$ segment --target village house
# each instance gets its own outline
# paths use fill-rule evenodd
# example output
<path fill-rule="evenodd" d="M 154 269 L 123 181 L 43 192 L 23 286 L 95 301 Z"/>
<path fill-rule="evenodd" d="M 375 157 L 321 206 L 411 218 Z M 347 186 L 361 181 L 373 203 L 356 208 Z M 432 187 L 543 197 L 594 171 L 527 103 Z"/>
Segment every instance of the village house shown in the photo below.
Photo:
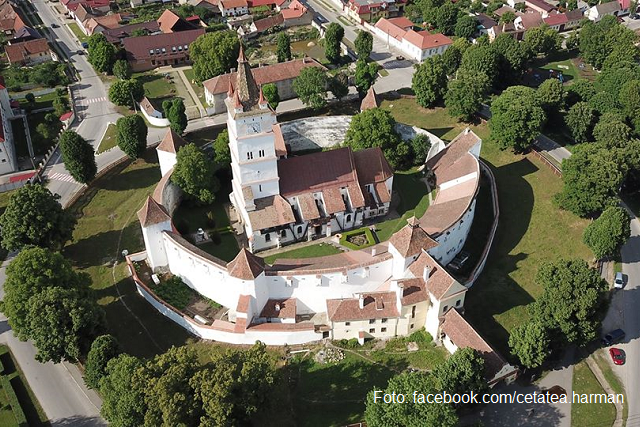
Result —
<path fill-rule="evenodd" d="M 343 8 L 347 13 L 347 15 L 359 23 L 367 22 L 374 24 L 378 19 L 385 18 L 392 18 L 400 16 L 403 14 L 405 4 L 405 0 L 349 0 L 344 4 Z"/>
<path fill-rule="evenodd" d="M 151 35 L 161 33 L 158 21 L 149 21 L 140 23 L 126 25 L 120 26 L 116 28 L 103 30 L 102 33 L 109 42 L 117 46 L 120 46 L 125 38 L 130 37 L 135 33 L 142 32 L 146 35 Z"/>
<path fill-rule="evenodd" d="M 5 52 L 8 60 L 11 65 L 19 65 L 28 66 L 58 59 L 50 47 L 46 39 L 36 39 L 9 45 L 5 47 Z"/>
<path fill-rule="evenodd" d="M 497 23 L 494 19 L 483 13 L 478 13 L 475 17 L 478 23 L 477 30 L 478 28 L 478 34 L 481 35 L 487 34 L 489 29 L 497 25 Z"/>
<path fill-rule="evenodd" d="M 157 20 L 160 30 L 164 33 L 173 33 L 197 29 L 199 26 L 193 24 L 187 21 L 168 9 L 166 9 Z"/>
<path fill-rule="evenodd" d="M 13 135 L 11 121 L 14 115 L 11 106 L 11 101 L 6 87 L 5 86 L 4 78 L 0 76 L 0 175 L 11 173 L 18 170 L 17 157 Z"/>
<path fill-rule="evenodd" d="M 420 62 L 429 57 L 442 54 L 454 41 L 442 34 L 432 34 L 427 31 L 414 31 L 412 22 L 404 17 L 399 17 L 390 19 L 382 18 L 376 23 L 373 31 L 375 35 L 388 44 L 400 50 L 405 54 L 407 58 Z"/>
<path fill-rule="evenodd" d="M 525 4 L 528 8 L 541 14 L 543 18 L 547 17 L 553 11 L 557 10 L 557 8 L 549 3 L 543 0 L 525 0 Z"/>
<path fill-rule="evenodd" d="M 293 99 L 297 96 L 293 88 L 293 82 L 304 68 L 313 67 L 318 67 L 323 68 L 321 64 L 311 58 L 306 57 L 301 59 L 296 59 L 281 63 L 254 68 L 252 70 L 253 77 L 256 83 L 260 86 L 271 83 L 276 85 L 281 100 Z M 230 83 L 234 82 L 237 78 L 237 73 L 233 72 L 218 76 L 203 82 L 206 102 L 211 107 L 209 110 L 210 114 L 219 114 L 226 111 L 225 101 Z"/>
<path fill-rule="evenodd" d="M 219 0 L 218 6 L 221 13 L 223 17 L 232 17 L 244 15 L 249 13 L 248 4 L 246 0 Z"/>
<path fill-rule="evenodd" d="M 613 16 L 618 16 L 622 14 L 621 2 L 615 1 L 610 1 L 612 2 L 602 3 L 594 6 L 589 9 L 585 15 L 588 19 L 594 22 L 599 22 L 603 17 L 608 15 Z M 628 5 L 627 3 L 627 14 L 628 12 Z"/>
<path fill-rule="evenodd" d="M 145 4 L 156 3 L 170 3 L 173 1 L 171 0 L 130 0 L 130 6 L 133 8 L 141 6 Z"/>
<path fill-rule="evenodd" d="M 121 15 L 119 13 L 115 14 L 111 14 L 102 16 L 92 16 L 85 20 L 80 28 L 89 36 L 90 36 L 96 33 L 103 33 L 105 30 L 118 28 L 123 19 Z"/>
<path fill-rule="evenodd" d="M 190 63 L 189 50 L 189 45 L 205 32 L 204 28 L 173 33 L 165 33 L 136 37 L 125 38 L 122 43 L 124 51 L 126 52 L 126 57 L 134 72 L 146 71 L 161 66 L 185 64 Z"/>
<path fill-rule="evenodd" d="M 111 0 L 61 0 L 60 2 L 64 7 L 66 12 L 71 18 L 76 19 L 76 12 L 79 7 L 82 6 L 82 10 L 81 14 L 86 13 L 92 9 L 94 14 L 107 14 L 110 10 Z M 80 26 L 84 18 L 78 22 Z"/>

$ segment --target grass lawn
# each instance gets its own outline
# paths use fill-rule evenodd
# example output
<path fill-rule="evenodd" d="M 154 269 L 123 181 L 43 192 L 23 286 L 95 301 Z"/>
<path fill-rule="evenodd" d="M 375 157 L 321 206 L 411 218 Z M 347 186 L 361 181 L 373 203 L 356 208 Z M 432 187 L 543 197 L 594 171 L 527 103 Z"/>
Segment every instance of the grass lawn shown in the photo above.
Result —
<path fill-rule="evenodd" d="M 192 68 L 184 70 L 185 76 L 201 102 L 206 108 L 206 102 L 204 92 L 204 88 L 202 84 L 198 84 L 196 81 L 194 72 Z"/>
<path fill-rule="evenodd" d="M 117 146 L 116 133 L 116 126 L 112 123 L 110 123 L 107 128 L 105 133 L 98 147 L 98 153 L 101 153 L 110 149 Z"/>
<path fill-rule="evenodd" d="M 35 99 L 35 103 L 33 107 L 33 110 L 44 108 L 48 108 L 53 107 L 53 101 L 57 98 L 57 94 L 55 91 L 44 95 L 36 96 Z M 19 103 L 22 108 L 27 108 L 28 103 L 24 97 L 18 99 Z M 64 97 L 68 99 L 68 95 Z M 25 92 L 24 95 L 30 92 Z"/>
<path fill-rule="evenodd" d="M 275 254 L 268 256 L 264 258 L 265 262 L 269 264 L 273 264 L 278 259 L 305 258 L 319 257 L 324 256 L 337 254 L 342 252 L 340 249 L 330 244 L 323 243 L 319 243 Z"/>
<path fill-rule="evenodd" d="M 28 384 L 19 366 L 16 362 L 7 345 L 0 345 L 0 360 L 4 368 L 2 375 L 8 376 L 12 386 L 27 420 L 29 426 L 36 427 L 43 426 L 50 426 L 48 419 Z M 18 426 L 12 411 L 7 405 L 8 403 L 5 390 L 0 387 L 0 401 L 1 405 L 0 414 L 0 425 L 9 427 L 12 426 Z"/>
<path fill-rule="evenodd" d="M 619 377 L 615 372 L 610 362 L 610 357 L 606 350 L 600 349 L 593 353 L 593 356 L 597 364 L 600 368 L 606 380 L 615 393 L 625 394 L 625 398 L 623 406 L 623 419 L 626 420 L 628 415 L 628 403 L 627 401 L 624 387 Z"/>
<path fill-rule="evenodd" d="M 88 38 L 82 31 L 79 27 L 77 23 L 71 23 L 67 24 L 69 28 L 78 39 L 81 43 L 85 42 L 89 39 Z"/>
<path fill-rule="evenodd" d="M 494 172 L 498 188 L 500 208 L 500 222 L 492 250 L 483 273 L 469 293 L 466 307 L 466 315 L 474 326 L 506 357 L 509 353 L 507 344 L 509 331 L 514 327 L 528 321 L 529 317 L 525 306 L 534 300 L 541 292 L 540 286 L 535 283 L 534 278 L 541 263 L 562 257 L 592 259 L 590 251 L 582 242 L 582 233 L 588 222 L 566 211 L 559 210 L 552 202 L 553 196 L 561 190 L 562 181 L 537 159 L 499 150 L 497 145 L 488 140 L 488 129 L 485 123 L 469 127 L 484 140 L 481 156 Z M 468 125 L 451 118 L 443 108 L 425 109 L 418 106 L 410 98 L 383 102 L 383 108 L 389 109 L 398 121 L 423 128 L 445 140 L 450 140 Z"/>
<path fill-rule="evenodd" d="M 138 79 L 143 85 L 145 91 L 145 95 L 149 98 L 157 99 L 160 98 L 171 98 L 176 96 L 177 91 L 173 80 L 165 78 L 162 74 L 156 74 L 152 72 L 148 72 L 144 73 L 134 73 L 133 77 Z"/>
<path fill-rule="evenodd" d="M 146 357 L 165 351 L 171 346 L 184 344 L 189 336 L 185 330 L 163 316 L 137 294 L 133 282 L 128 276 L 127 267 L 120 252 L 125 249 L 132 253 L 145 249 L 136 212 L 141 208 L 147 196 L 151 194 L 160 178 L 160 172 L 155 150 L 148 150 L 144 158 L 117 167 L 94 183 L 90 189 L 69 209 L 79 218 L 72 240 L 64 250 L 64 255 L 71 260 L 75 267 L 91 276 L 96 298 L 106 311 L 109 332 L 117 338 L 126 352 L 137 356 Z M 151 337 L 145 330 L 152 331 Z"/>
<path fill-rule="evenodd" d="M 611 403 L 572 403 L 571 422 L 572 426 L 580 427 L 585 426 L 608 426 L 612 425 L 615 419 L 615 406 Z M 579 394 L 588 393 L 597 394 L 605 392 L 590 369 L 584 361 L 576 365 L 574 369 L 573 386 L 573 392 Z"/>

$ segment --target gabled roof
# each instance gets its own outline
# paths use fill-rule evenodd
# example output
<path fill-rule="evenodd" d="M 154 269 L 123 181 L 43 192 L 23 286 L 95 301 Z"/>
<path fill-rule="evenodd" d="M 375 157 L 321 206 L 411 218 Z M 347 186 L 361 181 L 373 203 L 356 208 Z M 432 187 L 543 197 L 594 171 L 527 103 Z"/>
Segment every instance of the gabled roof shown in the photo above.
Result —
<path fill-rule="evenodd" d="M 302 17 L 306 13 L 308 9 L 297 0 L 292 0 L 289 6 L 281 11 L 282 15 L 285 20 L 290 19 L 296 19 Z"/>
<path fill-rule="evenodd" d="M 543 0 L 525 0 L 525 4 L 530 7 L 536 7 L 545 11 L 545 12 L 549 12 L 556 9 L 556 7 L 550 4 Z"/>
<path fill-rule="evenodd" d="M 230 262 L 227 265 L 229 275 L 243 280 L 252 280 L 258 277 L 264 270 L 264 260 L 248 251 L 246 248 L 242 248 L 236 257 Z"/>
<path fill-rule="evenodd" d="M 145 60 L 153 55 L 150 54 L 150 50 L 160 49 L 165 48 L 166 51 L 161 58 L 169 59 L 173 55 L 184 55 L 183 50 L 178 51 L 178 53 L 173 53 L 171 48 L 175 46 L 188 46 L 201 35 L 206 34 L 204 29 L 191 30 L 165 34 L 165 33 L 136 37 L 128 37 L 123 40 L 123 46 L 126 52 L 129 60 Z"/>
<path fill-rule="evenodd" d="M 363 294 L 363 306 L 361 309 L 359 298 L 329 299 L 326 301 L 327 307 L 327 315 L 332 322 L 339 322 L 361 320 L 398 317 L 399 313 L 397 308 L 395 292 L 372 292 Z"/>
<path fill-rule="evenodd" d="M 417 260 L 409 266 L 409 270 L 416 278 L 422 278 L 424 273 L 425 268 L 427 266 L 429 275 L 426 282 L 426 288 L 437 300 L 441 300 L 457 282 L 453 277 L 426 252 L 421 252 Z M 461 284 L 457 284 L 460 288 L 466 289 Z"/>
<path fill-rule="evenodd" d="M 450 45 L 454 42 L 449 38 L 442 34 L 432 34 L 427 31 L 416 32 L 412 30 L 408 30 L 404 37 L 408 42 L 419 48 L 423 50 L 428 49 L 444 46 Z"/>
<path fill-rule="evenodd" d="M 373 85 L 369 88 L 369 89 L 366 95 L 363 99 L 361 103 L 360 110 L 361 112 L 370 109 L 376 108 L 379 106 L 378 103 L 375 91 Z"/>
<path fill-rule="evenodd" d="M 146 201 L 142 208 L 137 212 L 138 217 L 142 227 L 153 225 L 167 221 L 171 221 L 171 217 L 163 206 L 157 203 L 152 197 L 148 196 Z"/>
<path fill-rule="evenodd" d="M 269 299 L 265 304 L 263 308 L 259 317 L 264 318 L 296 318 L 296 312 L 297 298 L 289 298 L 287 299 Z"/>
<path fill-rule="evenodd" d="M 375 147 L 353 152 L 354 160 L 359 182 L 362 185 L 383 182 L 393 176 L 393 171 L 385 157 L 380 147 Z"/>
<path fill-rule="evenodd" d="M 296 222 L 291 206 L 281 195 L 276 195 L 253 200 L 256 210 L 248 212 L 249 218 L 253 228 L 260 230 L 273 227 L 290 224 Z"/>
<path fill-rule="evenodd" d="M 287 156 L 287 151 L 286 146 L 280 125 L 280 123 L 275 123 L 277 124 L 272 125 L 272 129 L 275 136 L 275 148 L 276 156 L 278 157 Z"/>
<path fill-rule="evenodd" d="M 161 16 L 157 20 L 160 30 L 164 33 L 173 33 L 183 31 L 196 29 L 197 27 L 191 23 L 183 19 L 169 9 L 165 9 Z"/>
<path fill-rule="evenodd" d="M 18 63 L 24 61 L 31 55 L 49 52 L 50 50 L 48 43 L 46 39 L 40 38 L 42 39 L 36 39 L 5 46 L 5 52 L 10 63 Z"/>
<path fill-rule="evenodd" d="M 553 14 L 549 14 L 548 17 L 543 19 L 544 22 L 550 26 L 559 25 L 567 23 L 568 21 L 566 14 L 562 13 L 555 13 Z"/>
<path fill-rule="evenodd" d="M 620 4 L 616 1 L 612 1 L 607 3 L 602 3 L 598 5 L 594 6 L 600 16 L 612 13 L 620 10 Z"/>
<path fill-rule="evenodd" d="M 156 149 L 158 151 L 162 151 L 177 154 L 178 150 L 184 146 L 188 144 L 181 136 L 176 133 L 169 127 L 163 139 Z"/>
<path fill-rule="evenodd" d="M 261 19 L 254 21 L 254 25 L 257 32 L 263 32 L 278 25 L 282 25 L 284 22 L 284 18 L 282 13 L 278 13 L 278 14 Z"/>
<path fill-rule="evenodd" d="M 220 4 L 224 10 L 229 9 L 235 8 L 248 7 L 248 4 L 246 0 L 220 0 Z"/>
<path fill-rule="evenodd" d="M 438 243 L 429 236 L 420 226 L 419 221 L 414 217 L 412 217 L 407 220 L 407 225 L 397 232 L 392 235 L 389 241 L 400 254 L 402 256 L 406 258 L 420 253 L 423 249 L 426 251 L 438 245 Z"/>
<path fill-rule="evenodd" d="M 127 25 L 112 29 L 107 29 L 102 32 L 109 42 L 114 43 L 119 43 L 123 39 L 130 36 L 136 30 L 145 30 L 150 33 L 153 33 L 159 31 L 159 26 L 157 21 L 149 21 L 140 23 Z"/>
<path fill-rule="evenodd" d="M 403 16 L 399 17 L 393 18 L 388 19 L 389 22 L 396 26 L 406 30 L 410 29 L 415 25 L 412 21 L 407 18 Z"/>
<path fill-rule="evenodd" d="M 494 19 L 483 13 L 479 13 L 481 14 L 476 15 L 476 19 L 478 22 L 479 26 L 481 26 L 485 29 L 488 29 L 498 24 L 497 23 Z"/>

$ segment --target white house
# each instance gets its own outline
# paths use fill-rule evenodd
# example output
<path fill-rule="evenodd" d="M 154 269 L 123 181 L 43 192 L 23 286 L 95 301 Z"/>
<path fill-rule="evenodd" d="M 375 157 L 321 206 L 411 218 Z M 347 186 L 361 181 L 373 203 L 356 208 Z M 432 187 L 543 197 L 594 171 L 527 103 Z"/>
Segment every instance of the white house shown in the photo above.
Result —
<path fill-rule="evenodd" d="M 239 16 L 244 15 L 249 13 L 248 4 L 246 0 L 220 0 L 218 4 L 219 10 L 223 17 L 235 16 Z"/>
<path fill-rule="evenodd" d="M 594 6 L 589 9 L 585 15 L 588 19 L 594 22 L 598 22 L 605 16 L 609 15 L 613 16 L 617 16 L 621 14 L 621 9 L 619 1 L 610 1 L 612 2 L 602 3 Z"/>
<path fill-rule="evenodd" d="M 420 62 L 429 57 L 442 54 L 454 42 L 443 34 L 432 34 L 427 31 L 419 31 L 417 32 L 412 29 L 414 24 L 405 17 L 398 17 L 389 19 L 383 18 L 378 21 L 373 28 L 373 33 L 389 45 L 403 52 L 407 58 Z"/>

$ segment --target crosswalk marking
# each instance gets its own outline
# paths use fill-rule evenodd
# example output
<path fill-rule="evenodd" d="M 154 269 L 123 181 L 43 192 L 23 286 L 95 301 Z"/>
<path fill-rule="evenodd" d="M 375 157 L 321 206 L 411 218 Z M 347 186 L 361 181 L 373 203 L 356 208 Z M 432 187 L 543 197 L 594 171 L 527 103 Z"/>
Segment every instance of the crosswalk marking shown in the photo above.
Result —
<path fill-rule="evenodd" d="M 81 100 L 80 103 L 86 105 L 95 103 L 106 102 L 108 98 L 104 97 L 100 97 L 98 98 L 92 98 Z"/>
<path fill-rule="evenodd" d="M 59 181 L 67 182 L 71 183 L 78 184 L 70 175 L 63 173 L 53 173 L 47 176 L 49 177 L 47 178 Z"/>

